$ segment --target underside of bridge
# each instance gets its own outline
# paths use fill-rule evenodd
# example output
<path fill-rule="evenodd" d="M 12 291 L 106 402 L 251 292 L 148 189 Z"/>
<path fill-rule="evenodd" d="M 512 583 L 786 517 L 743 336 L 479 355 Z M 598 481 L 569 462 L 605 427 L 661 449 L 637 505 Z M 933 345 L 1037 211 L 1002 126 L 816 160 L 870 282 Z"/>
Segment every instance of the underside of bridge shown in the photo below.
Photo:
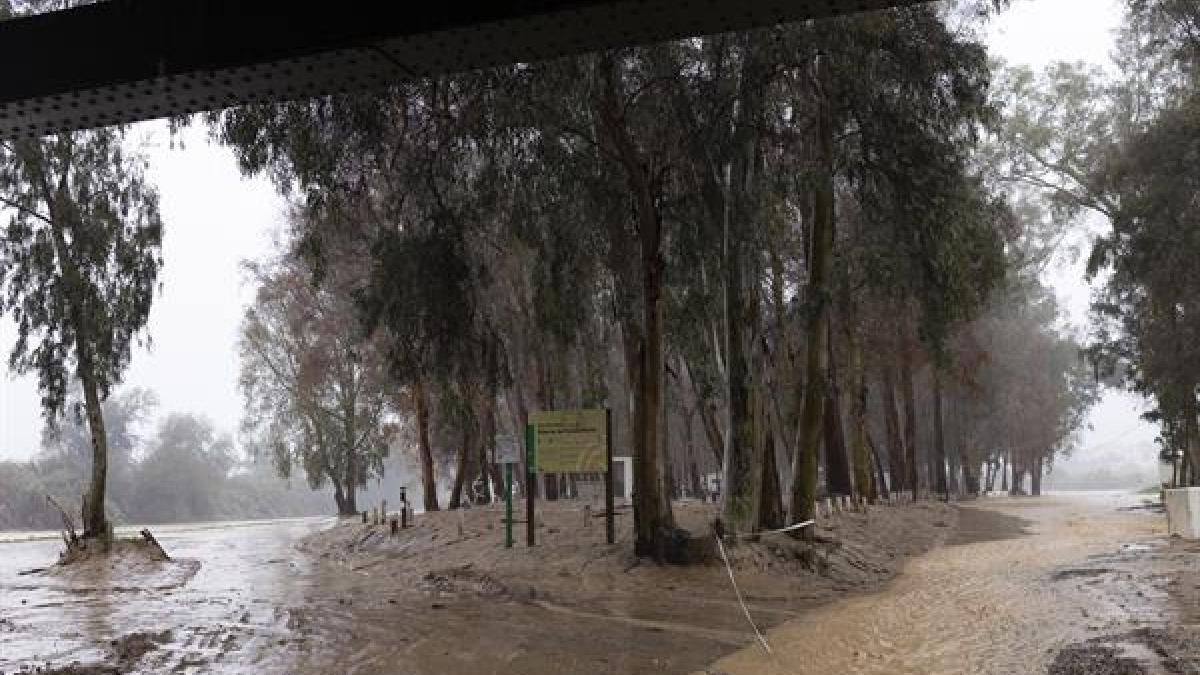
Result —
<path fill-rule="evenodd" d="M 297 99 L 375 87 L 410 78 L 468 70 L 498 64 L 533 61 L 603 49 L 913 4 L 920 0 L 517 0 L 444 0 L 440 2 L 360 2 L 326 5 L 321 13 L 308 12 L 313 5 L 282 0 L 111 0 L 0 23 L 0 137 L 28 136 L 164 117 L 254 102 Z"/>

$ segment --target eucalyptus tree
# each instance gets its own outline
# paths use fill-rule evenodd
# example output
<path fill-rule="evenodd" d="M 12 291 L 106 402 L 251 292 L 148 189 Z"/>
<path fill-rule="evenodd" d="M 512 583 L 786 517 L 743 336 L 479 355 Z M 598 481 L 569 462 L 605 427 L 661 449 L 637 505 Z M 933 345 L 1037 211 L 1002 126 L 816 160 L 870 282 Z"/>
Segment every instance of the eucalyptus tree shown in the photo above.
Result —
<path fill-rule="evenodd" d="M 296 466 L 302 468 L 312 489 L 331 483 L 339 515 L 357 513 L 356 494 L 372 476 L 381 474 L 394 428 L 389 404 L 390 396 L 382 346 L 360 329 L 342 271 L 330 271 L 322 285 L 315 284 L 302 259 L 287 257 L 248 266 L 258 284 L 255 300 L 243 319 L 239 344 L 241 367 L 239 383 L 245 402 L 243 430 L 255 450 L 270 456 L 281 476 L 288 477 Z"/>
<path fill-rule="evenodd" d="M 486 74 L 414 81 L 369 94 L 327 97 L 302 102 L 250 106 L 209 116 L 215 134 L 234 149 L 244 172 L 270 172 L 282 192 L 298 196 L 310 220 L 302 241 L 302 252 L 320 265 L 327 237 L 353 240 L 364 274 L 358 287 L 356 321 L 380 339 L 389 377 L 404 393 L 415 414 L 426 511 L 439 508 L 429 428 L 437 388 L 471 381 L 495 391 L 504 378 L 501 344 L 484 308 L 484 291 L 490 279 L 484 254 L 494 243 L 485 230 L 495 222 L 481 215 L 481 208 L 497 193 L 488 190 L 489 170 L 485 162 L 483 124 L 479 95 L 491 82 Z"/>
<path fill-rule="evenodd" d="M 92 472 L 81 510 L 85 538 L 97 538 L 109 530 L 105 511 L 108 441 L 101 404 L 120 380 L 147 323 L 161 264 L 162 223 L 155 188 L 144 178 L 145 160 L 127 148 L 124 130 L 117 127 L 0 143 L 0 206 L 8 212 L 9 221 L 0 245 L 0 310 L 13 316 L 18 335 L 9 357 L 9 368 L 20 374 L 36 374 L 45 419 L 55 421 L 64 410 L 71 381 L 78 379 L 84 396 L 80 408 L 89 425 L 92 451 Z"/>
<path fill-rule="evenodd" d="M 1127 384 L 1156 403 L 1153 416 L 1164 425 L 1164 435 L 1195 465 L 1200 454 L 1196 445 L 1197 389 L 1200 378 L 1191 346 L 1196 330 L 1191 297 L 1196 293 L 1192 261 L 1199 250 L 1191 234 L 1197 176 L 1189 153 L 1195 153 L 1198 50 L 1195 27 L 1200 24 L 1200 12 L 1193 3 L 1170 0 L 1129 0 L 1124 24 L 1119 34 L 1118 78 L 1074 65 L 1056 64 L 1040 75 L 1024 70 L 1010 71 L 1004 88 L 1006 121 L 998 141 L 1001 175 L 1059 208 L 1061 224 L 1087 212 L 1098 213 L 1109 225 L 1095 241 L 1088 266 L 1088 275 L 1108 274 L 1093 309 L 1094 329 L 1090 351 L 1100 370 L 1123 375 Z"/>
<path fill-rule="evenodd" d="M 666 403 L 666 294 L 670 265 L 666 250 L 680 223 L 671 208 L 681 190 L 679 177 L 672 172 L 676 152 L 667 100 L 655 90 L 676 75 L 670 59 L 662 58 L 672 44 L 648 48 L 623 50 L 532 65 L 517 72 L 510 126 L 519 137 L 532 139 L 532 163 L 522 164 L 538 183 L 567 189 L 577 198 L 552 203 L 530 194 L 543 218 L 570 212 L 575 221 L 559 219 L 556 227 L 574 226 L 569 232 L 599 266 L 584 266 L 599 274 L 581 276 L 587 294 L 599 293 L 620 329 L 629 403 L 634 464 L 634 511 L 635 549 L 638 554 L 666 558 L 678 554 L 678 538 L 666 487 L 664 411 Z"/>
<path fill-rule="evenodd" d="M 818 26 L 816 45 L 828 57 L 830 111 L 836 186 L 832 219 L 846 234 L 834 237 L 831 254 L 841 248 L 864 276 L 855 282 L 857 296 L 891 308 L 893 317 L 912 316 L 916 335 L 935 352 L 955 323 L 972 317 L 1003 275 L 1002 245 L 995 217 L 999 204 L 971 174 L 967 160 L 980 128 L 991 118 L 986 96 L 989 79 L 985 49 L 977 42 L 950 29 L 933 8 L 919 7 L 829 21 Z M 815 489 L 817 435 L 812 430 L 822 417 L 814 412 L 806 415 L 809 430 L 798 453 L 792 490 L 793 518 L 811 515 Z M 805 290 L 806 303 L 813 308 L 834 299 L 831 286 L 810 285 Z M 912 357 L 901 358 L 901 390 L 912 392 Z M 915 466 L 913 441 L 906 442 L 910 487 Z M 908 413 L 904 428 L 909 439 L 915 438 L 915 414 Z M 809 234 L 814 270 L 818 259 L 816 234 Z M 819 357 L 812 343 L 822 338 L 813 330 L 809 340 L 810 359 Z M 854 308 L 833 306 L 832 310 L 853 316 Z M 810 395 L 804 406 L 817 405 Z"/>
<path fill-rule="evenodd" d="M 144 441 L 145 426 L 158 407 L 159 401 L 155 392 L 140 387 L 124 388 L 102 402 L 102 411 L 107 443 L 107 481 L 109 488 L 106 501 L 110 516 L 128 519 L 139 492 L 137 472 L 138 452 Z M 93 450 L 88 419 L 79 413 L 85 408 L 81 387 L 73 385 L 69 394 L 61 417 L 47 421 L 42 430 L 40 451 L 34 460 L 47 492 L 65 503 L 68 496 L 78 492 L 87 483 Z"/>

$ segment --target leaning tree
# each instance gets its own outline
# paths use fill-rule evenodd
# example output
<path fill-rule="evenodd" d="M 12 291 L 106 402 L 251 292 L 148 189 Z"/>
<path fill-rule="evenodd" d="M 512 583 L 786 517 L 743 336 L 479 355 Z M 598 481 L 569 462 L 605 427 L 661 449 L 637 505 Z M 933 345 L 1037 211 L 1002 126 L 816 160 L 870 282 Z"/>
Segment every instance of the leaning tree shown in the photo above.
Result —
<path fill-rule="evenodd" d="M 10 218 L 0 245 L 0 311 L 11 314 L 18 333 L 9 358 L 10 369 L 19 374 L 37 373 L 43 413 L 49 423 L 64 414 L 71 380 L 77 377 L 83 392 L 82 405 L 72 406 L 75 416 L 86 416 L 91 436 L 92 472 L 82 509 L 84 538 L 97 538 L 107 531 L 105 503 L 108 446 L 101 404 L 120 380 L 148 318 L 161 264 L 162 223 L 156 190 L 144 179 L 145 159 L 126 150 L 123 129 L 110 128 L 0 143 L 0 203 Z"/>

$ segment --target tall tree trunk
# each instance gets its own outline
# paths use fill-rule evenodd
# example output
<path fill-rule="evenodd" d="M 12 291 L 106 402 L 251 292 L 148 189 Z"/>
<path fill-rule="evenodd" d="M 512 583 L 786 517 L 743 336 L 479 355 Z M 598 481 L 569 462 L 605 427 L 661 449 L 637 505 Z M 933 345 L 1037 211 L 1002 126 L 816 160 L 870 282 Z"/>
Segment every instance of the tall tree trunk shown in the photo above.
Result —
<path fill-rule="evenodd" d="M 722 524 L 736 533 L 754 532 L 759 526 L 764 474 L 763 397 L 760 372 L 765 363 L 758 363 L 755 336 L 760 324 L 758 251 L 751 235 L 757 214 L 753 200 L 759 164 L 758 153 L 761 105 L 761 87 L 757 47 L 745 40 L 734 124 L 731 161 L 726 165 L 723 212 L 721 216 L 725 267 L 725 292 L 726 362 L 728 369 L 729 435 L 724 464 L 725 488 L 722 504 Z"/>
<path fill-rule="evenodd" d="M 828 344 L 830 309 L 830 293 L 829 280 L 833 251 L 834 194 L 833 190 L 832 119 L 828 90 L 828 65 L 825 56 L 818 56 L 816 63 L 816 78 L 818 85 L 817 147 L 819 176 L 814 196 L 814 211 L 810 238 L 812 251 L 811 271 L 807 292 L 810 310 L 807 328 L 807 349 L 804 402 L 793 472 L 791 503 L 791 520 L 798 523 L 815 517 L 818 453 L 821 440 L 821 425 L 828 386 Z M 811 535 L 811 527 L 804 531 Z"/>
<path fill-rule="evenodd" d="M 87 493 L 83 496 L 83 525 L 85 538 L 95 538 L 106 534 L 108 530 L 105 508 L 107 469 L 107 438 L 96 381 L 94 376 L 93 365 L 90 348 L 81 332 L 77 338 L 77 351 L 80 356 L 79 373 L 84 394 L 86 411 L 91 437 L 93 455 L 91 476 Z M 82 327 L 78 327 L 76 331 L 82 331 Z"/>
<path fill-rule="evenodd" d="M 872 439 L 869 430 L 864 430 L 864 437 L 865 443 L 869 450 L 874 472 L 874 493 L 870 498 L 875 499 L 889 493 L 889 485 L 885 476 L 884 463 L 883 458 L 877 446 Z"/>
<path fill-rule="evenodd" d="M 1184 402 L 1185 428 L 1184 456 L 1186 461 L 1186 465 L 1191 471 L 1184 477 L 1188 480 L 1183 485 L 1192 487 L 1196 481 L 1196 474 L 1195 467 L 1200 466 L 1200 428 L 1198 424 L 1196 404 L 1194 400 L 1188 400 Z"/>
<path fill-rule="evenodd" d="M 908 477 L 906 466 L 905 448 L 901 434 L 896 387 L 895 367 L 890 364 L 885 364 L 881 369 L 882 380 L 881 399 L 884 416 L 889 454 L 890 487 L 893 492 L 897 492 L 906 488 Z"/>
<path fill-rule="evenodd" d="M 918 498 L 920 487 L 916 448 L 917 431 L 916 424 L 916 399 L 911 348 L 905 346 L 901 363 L 901 389 L 904 407 L 904 432 L 906 463 L 909 473 L 907 479 L 908 487 L 912 492 L 914 499 Z"/>
<path fill-rule="evenodd" d="M 360 470 L 359 472 L 357 448 L 353 445 L 356 434 L 354 426 L 354 405 L 351 403 L 344 412 L 346 417 L 345 425 L 347 450 L 345 451 L 346 463 L 345 475 L 343 479 L 344 489 L 344 496 L 349 514 L 357 513 L 356 500 Z"/>
<path fill-rule="evenodd" d="M 101 405 L 93 347 L 88 312 L 82 304 L 85 294 L 83 281 L 75 264 L 65 233 L 67 219 L 63 213 L 70 213 L 70 209 L 59 209 L 58 198 L 51 198 L 47 189 L 47 205 L 57 226 L 51 227 L 52 243 L 67 285 L 76 301 L 69 303 L 68 311 L 74 325 L 77 371 L 84 393 L 84 404 L 91 436 L 92 456 L 92 470 L 88 489 L 82 497 L 83 538 L 97 538 L 108 534 L 108 525 L 105 509 L 107 474 L 107 438 Z"/>
<path fill-rule="evenodd" d="M 724 436 L 718 418 L 718 412 L 715 405 L 710 402 L 699 402 L 698 411 L 707 442 L 717 466 L 724 467 Z"/>
<path fill-rule="evenodd" d="M 641 432 L 634 450 L 634 505 L 635 555 L 675 560 L 685 552 L 669 549 L 677 531 L 665 485 L 664 388 L 665 381 L 663 295 L 665 276 L 662 215 L 659 210 L 657 180 L 648 161 L 629 133 L 623 113 L 623 93 L 618 93 L 617 82 L 619 76 L 612 54 L 605 53 L 595 60 L 598 83 L 596 105 L 598 135 L 614 153 L 623 168 L 629 194 L 633 199 L 639 251 L 642 311 L 642 333 L 640 361 L 640 387 L 636 390 L 635 415 L 641 422 Z"/>
<path fill-rule="evenodd" d="M 500 465 L 492 460 L 495 456 L 489 456 L 489 450 L 496 448 L 496 393 L 490 393 L 483 396 L 484 421 L 482 441 L 479 445 L 480 456 L 481 478 L 485 484 L 491 483 L 488 492 L 489 500 L 493 502 L 504 494 L 504 482 Z"/>
<path fill-rule="evenodd" d="M 472 454 L 472 435 L 470 430 L 473 425 L 465 421 L 462 424 L 461 444 L 457 453 L 456 467 L 453 485 L 448 505 L 448 509 L 456 509 L 461 506 L 464 485 L 471 471 L 469 458 Z"/>
<path fill-rule="evenodd" d="M 837 368 L 832 345 L 832 326 L 830 325 L 827 345 L 829 352 L 828 359 L 829 385 L 827 389 L 824 416 L 826 479 L 830 493 L 841 495 L 849 495 L 853 493 L 850 462 L 848 457 L 841 405 L 841 395 Z"/>
<path fill-rule="evenodd" d="M 643 434 L 640 445 L 641 456 L 635 467 L 635 508 L 641 510 L 635 542 L 635 553 L 661 560 L 675 557 L 683 552 L 668 551 L 669 539 L 676 529 L 665 483 L 665 442 L 662 425 L 665 406 L 664 391 L 665 372 L 663 318 L 663 290 L 665 265 L 662 255 L 661 220 L 648 187 L 643 193 L 638 213 L 650 212 L 639 218 L 642 251 L 645 340 L 643 344 L 643 369 L 639 403 L 643 411 Z"/>
<path fill-rule="evenodd" d="M 859 337 L 857 328 L 852 324 L 847 333 L 847 345 L 850 349 L 850 430 L 851 446 L 854 458 L 854 483 L 859 495 L 869 499 L 875 496 L 872 489 L 871 466 L 871 450 L 866 444 L 866 369 L 863 363 L 863 344 Z"/>
<path fill-rule="evenodd" d="M 1031 496 L 1040 496 L 1043 473 L 1044 461 L 1044 454 L 1038 454 L 1035 459 L 1031 462 Z"/>
<path fill-rule="evenodd" d="M 777 464 L 774 436 L 770 429 L 766 428 L 764 445 L 762 478 L 763 484 L 760 492 L 761 500 L 759 510 L 759 527 L 766 529 L 778 529 L 784 526 L 785 518 Z"/>
<path fill-rule="evenodd" d="M 855 479 L 855 486 L 859 495 L 867 499 L 873 499 L 871 459 L 871 451 L 867 444 L 867 427 L 866 414 L 868 393 L 861 341 L 856 327 L 852 323 L 848 335 L 848 345 L 850 353 L 850 389 L 851 445 L 854 459 Z"/>
<path fill-rule="evenodd" d="M 1011 463 L 1008 458 L 1009 456 L 1006 454 L 1001 456 L 1000 464 L 1001 486 L 1001 492 L 1009 492 L 1009 466 Z"/>
<path fill-rule="evenodd" d="M 340 483 L 336 477 L 331 477 L 330 481 L 334 489 L 334 497 L 338 515 L 343 516 L 355 513 L 347 507 L 344 492 Z"/>
<path fill-rule="evenodd" d="M 762 501 L 763 469 L 763 446 L 756 442 L 762 417 L 755 412 L 761 407 L 761 396 L 752 383 L 754 376 L 751 365 L 754 349 L 750 342 L 758 320 L 757 295 L 750 282 L 741 240 L 730 228 L 730 223 L 725 222 L 725 243 L 727 275 L 725 298 L 727 345 L 729 420 L 730 431 L 724 455 L 724 485 L 721 514 L 722 525 L 730 531 L 738 533 L 749 533 L 757 530 L 760 518 L 759 509 Z"/>
<path fill-rule="evenodd" d="M 357 506 L 357 488 L 352 485 L 348 485 L 343 494 L 343 500 L 340 515 L 353 515 L 358 513 Z"/>
<path fill-rule="evenodd" d="M 972 462 L 962 462 L 963 483 L 963 487 L 965 494 L 973 496 L 978 496 L 980 492 L 980 480 L 975 470 L 976 468 Z"/>
<path fill-rule="evenodd" d="M 934 437 L 935 450 L 932 465 L 934 473 L 931 477 L 932 487 L 947 500 L 949 497 L 946 472 L 947 466 L 943 409 L 944 404 L 941 377 L 938 367 L 935 365 L 933 369 Z"/>
<path fill-rule="evenodd" d="M 418 443 L 418 451 L 421 469 L 424 508 L 426 512 L 438 511 L 439 507 L 429 431 L 429 411 L 427 393 L 424 383 L 419 381 L 413 385 L 413 394 L 415 401 Z"/>
<path fill-rule="evenodd" d="M 1016 453 L 1011 453 L 1009 461 L 1011 473 L 1010 492 L 1011 495 L 1018 495 L 1022 493 L 1023 489 L 1023 476 L 1024 472 L 1023 463 Z"/>

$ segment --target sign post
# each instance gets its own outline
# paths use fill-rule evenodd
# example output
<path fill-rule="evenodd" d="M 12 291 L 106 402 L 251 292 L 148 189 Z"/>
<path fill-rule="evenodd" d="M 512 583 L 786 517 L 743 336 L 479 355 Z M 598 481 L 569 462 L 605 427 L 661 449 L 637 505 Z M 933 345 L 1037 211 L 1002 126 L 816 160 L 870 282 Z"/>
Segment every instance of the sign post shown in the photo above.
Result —
<path fill-rule="evenodd" d="M 504 465 L 505 513 L 505 548 L 512 548 L 513 542 L 513 465 L 518 463 L 520 459 L 519 446 L 511 436 L 498 436 L 493 449 L 493 460 Z"/>
<path fill-rule="evenodd" d="M 512 548 L 513 544 L 513 500 L 512 496 L 513 488 L 512 483 L 513 463 L 505 463 L 505 514 L 505 548 Z"/>
<path fill-rule="evenodd" d="M 605 494 L 606 542 L 610 545 L 615 543 L 614 487 L 613 482 L 612 435 L 612 409 L 605 409 L 606 439 L 606 451 Z"/>
<path fill-rule="evenodd" d="M 525 442 L 527 475 L 525 488 L 526 494 L 527 547 L 535 546 L 535 489 L 537 468 L 537 454 L 535 428 L 533 424 L 528 424 L 526 428 Z"/>
<path fill-rule="evenodd" d="M 605 483 L 606 542 L 615 544 L 615 526 L 612 445 L 612 418 L 610 409 L 582 409 L 562 411 L 544 411 L 531 415 L 527 436 L 527 446 L 535 449 L 529 458 L 531 473 L 536 472 L 603 474 Z M 533 521 L 533 503 L 531 497 L 528 503 L 529 521 Z M 533 540 L 533 531 L 530 525 L 530 544 Z"/>

